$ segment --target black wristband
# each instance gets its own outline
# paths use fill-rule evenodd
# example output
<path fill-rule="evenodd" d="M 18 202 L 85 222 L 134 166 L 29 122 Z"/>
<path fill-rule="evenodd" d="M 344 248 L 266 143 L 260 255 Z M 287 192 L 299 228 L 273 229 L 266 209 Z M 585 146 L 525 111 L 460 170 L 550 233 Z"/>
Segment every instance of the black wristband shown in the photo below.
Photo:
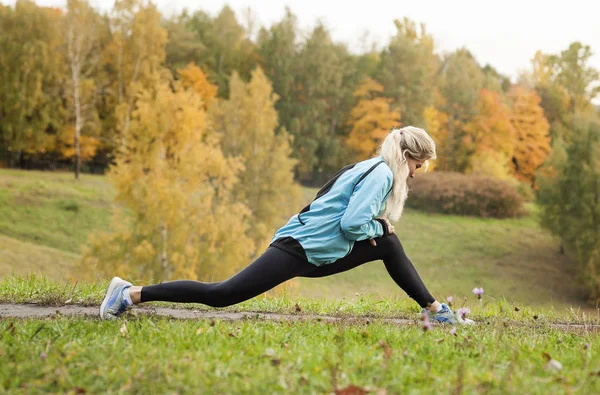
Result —
<path fill-rule="evenodd" d="M 389 230 L 386 223 L 383 219 L 377 218 L 376 221 L 380 222 L 382 225 L 384 231 L 384 235 L 390 235 Z"/>

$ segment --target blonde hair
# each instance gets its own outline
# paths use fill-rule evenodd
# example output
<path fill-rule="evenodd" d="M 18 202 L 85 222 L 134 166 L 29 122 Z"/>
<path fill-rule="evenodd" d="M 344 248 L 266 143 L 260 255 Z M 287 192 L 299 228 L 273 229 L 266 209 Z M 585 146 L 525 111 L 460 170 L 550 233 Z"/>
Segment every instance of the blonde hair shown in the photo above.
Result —
<path fill-rule="evenodd" d="M 392 171 L 394 180 L 391 194 L 387 201 L 383 215 L 390 221 L 396 221 L 401 217 L 406 199 L 408 195 L 409 189 L 407 183 L 410 171 L 408 166 L 407 155 L 415 160 L 424 161 L 425 172 L 429 165 L 428 160 L 436 160 L 436 148 L 435 143 L 425 130 L 414 126 L 407 126 L 399 129 L 393 129 L 386 137 L 378 148 L 376 156 L 381 155 L 386 163 Z"/>

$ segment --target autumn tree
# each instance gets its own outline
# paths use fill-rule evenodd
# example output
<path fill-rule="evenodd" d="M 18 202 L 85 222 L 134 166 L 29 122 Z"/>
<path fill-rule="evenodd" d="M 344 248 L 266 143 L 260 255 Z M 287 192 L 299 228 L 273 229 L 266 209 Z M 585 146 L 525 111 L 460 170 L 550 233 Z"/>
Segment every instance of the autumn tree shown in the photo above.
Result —
<path fill-rule="evenodd" d="M 220 100 L 211 107 L 210 112 L 212 124 L 215 131 L 222 136 L 222 147 L 225 155 L 242 158 L 244 169 L 239 175 L 240 181 L 233 189 L 234 198 L 252 210 L 252 220 L 250 226 L 250 235 L 255 242 L 258 252 L 266 248 L 274 230 L 286 218 L 289 207 L 300 207 L 300 189 L 293 181 L 293 171 L 296 161 L 290 158 L 291 152 L 291 138 L 285 130 L 275 133 L 278 124 L 277 113 L 274 107 L 277 97 L 272 91 L 272 86 L 261 69 L 253 70 L 250 82 L 244 83 L 236 73 L 231 76 L 229 89 L 230 95 L 229 100 Z"/>
<path fill-rule="evenodd" d="M 192 63 L 190 63 L 183 69 L 178 70 L 178 74 L 183 86 L 186 88 L 190 87 L 199 95 L 202 100 L 205 109 L 208 109 L 211 105 L 216 97 L 218 88 L 209 82 L 206 74 L 199 67 Z"/>
<path fill-rule="evenodd" d="M 550 147 L 549 124 L 544 115 L 544 111 L 540 105 L 541 98 L 533 91 L 517 85 L 512 88 L 509 94 L 512 104 L 511 123 L 514 128 L 516 137 L 516 142 L 512 159 L 514 176 L 518 179 L 529 184 L 534 188 L 536 185 L 536 172 L 542 164 L 550 152 Z"/>
<path fill-rule="evenodd" d="M 69 86 L 68 95 L 74 126 L 68 129 L 73 131 L 73 155 L 75 159 L 75 179 L 79 178 L 80 169 L 82 157 L 81 152 L 81 138 L 82 130 L 88 126 L 95 127 L 98 123 L 95 103 L 96 85 L 95 78 L 96 69 L 100 64 L 102 50 L 99 39 L 101 22 L 99 16 L 86 0 L 68 0 L 64 27 L 65 31 L 66 52 L 65 56 L 69 70 Z M 89 146 L 85 148 L 93 154 L 95 153 L 95 144 L 98 140 L 91 137 L 85 141 Z"/>
<path fill-rule="evenodd" d="M 363 160 L 372 156 L 376 149 L 394 127 L 399 127 L 401 115 L 398 110 L 391 110 L 390 105 L 391 99 L 380 96 L 384 90 L 383 86 L 371 78 L 366 78 L 354 93 L 354 97 L 358 98 L 358 102 L 352 110 L 350 114 L 348 123 L 353 127 L 345 143 L 357 152 L 357 160 Z"/>
<path fill-rule="evenodd" d="M 63 57 L 57 56 L 61 51 L 62 42 L 60 31 L 63 16 L 60 10 L 37 6 L 32 0 L 17 0 L 13 8 L 8 7 L 0 9 L 0 144 L 17 153 L 22 158 L 28 154 L 43 152 L 52 144 L 53 136 L 62 127 L 64 116 L 64 107 L 58 98 L 62 95 L 61 91 L 65 77 Z"/>
<path fill-rule="evenodd" d="M 212 132 L 207 128 L 204 104 L 198 94 L 191 88 L 185 89 L 180 81 L 172 81 L 168 73 L 162 73 L 150 87 L 137 89 L 129 126 L 124 132 L 124 143 L 118 152 L 115 164 L 107 174 L 117 190 L 116 201 L 123 207 L 113 217 L 112 232 L 92 235 L 83 253 L 82 268 L 99 276 L 116 275 L 139 278 L 151 282 L 180 278 L 211 280 L 228 276 L 249 262 L 248 257 L 254 243 L 246 235 L 251 213 L 247 206 L 232 199 L 232 188 L 238 183 L 238 174 L 244 168 L 238 158 L 227 158 L 220 148 L 220 135 Z"/>
<path fill-rule="evenodd" d="M 479 99 L 477 103 L 477 112 L 465 126 L 465 144 L 469 144 L 473 156 L 468 159 L 470 163 L 469 172 L 481 173 L 499 178 L 507 179 L 512 176 L 512 159 L 515 147 L 515 131 L 511 123 L 509 106 L 503 102 L 499 92 L 481 89 L 479 93 Z"/>
<path fill-rule="evenodd" d="M 445 170 L 464 172 L 469 169 L 471 162 L 471 157 L 474 152 L 474 146 L 470 142 L 469 132 L 467 126 L 478 112 L 479 95 L 484 83 L 484 75 L 476 60 L 468 50 L 462 48 L 445 56 L 440 67 L 438 78 L 440 96 L 436 108 L 447 115 L 447 144 L 448 144 Z"/>
<path fill-rule="evenodd" d="M 114 137 L 116 145 L 127 143 L 123 139 L 129 127 L 135 99 L 134 92 L 141 88 L 148 88 L 155 82 L 154 77 L 159 73 L 163 66 L 165 58 L 165 48 L 167 40 L 167 34 L 161 23 L 161 15 L 153 3 L 142 0 L 117 0 L 112 12 L 111 23 L 112 40 L 106 49 L 105 56 L 108 61 L 106 67 L 110 69 L 111 90 L 112 96 L 105 98 L 111 103 L 115 113 Z"/>
<path fill-rule="evenodd" d="M 424 126 L 427 132 L 435 142 L 436 146 L 437 159 L 430 162 L 428 171 L 433 171 L 434 169 L 447 170 L 450 168 L 448 163 L 449 151 L 451 144 L 449 140 L 448 127 L 448 115 L 438 109 L 434 106 L 427 106 L 424 110 L 423 116 L 424 120 Z"/>

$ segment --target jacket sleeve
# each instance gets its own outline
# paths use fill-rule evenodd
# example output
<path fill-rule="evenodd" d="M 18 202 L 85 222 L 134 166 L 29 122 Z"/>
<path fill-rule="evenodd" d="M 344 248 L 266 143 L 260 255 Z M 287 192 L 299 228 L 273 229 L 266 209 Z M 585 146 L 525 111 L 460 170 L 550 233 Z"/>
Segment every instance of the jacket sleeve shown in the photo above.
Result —
<path fill-rule="evenodd" d="M 392 178 L 387 176 L 384 172 L 375 170 L 366 177 L 356 186 L 350 199 L 345 212 L 341 220 L 341 228 L 346 238 L 352 240 L 358 241 L 375 238 L 383 236 L 386 232 L 381 222 L 373 219 L 379 212 L 383 203 L 385 196 L 392 186 Z"/>

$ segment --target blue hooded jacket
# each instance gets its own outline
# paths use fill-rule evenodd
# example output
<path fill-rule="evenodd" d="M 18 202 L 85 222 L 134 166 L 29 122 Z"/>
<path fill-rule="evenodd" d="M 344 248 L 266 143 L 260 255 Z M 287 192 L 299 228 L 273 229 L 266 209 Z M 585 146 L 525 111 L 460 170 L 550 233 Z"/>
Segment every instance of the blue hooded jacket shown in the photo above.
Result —
<path fill-rule="evenodd" d="M 386 230 L 383 225 L 383 220 L 376 220 L 384 211 L 386 202 L 391 192 L 393 184 L 393 174 L 381 155 L 345 167 L 323 186 L 313 201 L 297 214 L 291 217 L 285 225 L 276 231 L 270 245 L 293 254 L 317 266 L 329 264 L 348 255 L 357 241 L 375 238 L 383 236 Z"/>

